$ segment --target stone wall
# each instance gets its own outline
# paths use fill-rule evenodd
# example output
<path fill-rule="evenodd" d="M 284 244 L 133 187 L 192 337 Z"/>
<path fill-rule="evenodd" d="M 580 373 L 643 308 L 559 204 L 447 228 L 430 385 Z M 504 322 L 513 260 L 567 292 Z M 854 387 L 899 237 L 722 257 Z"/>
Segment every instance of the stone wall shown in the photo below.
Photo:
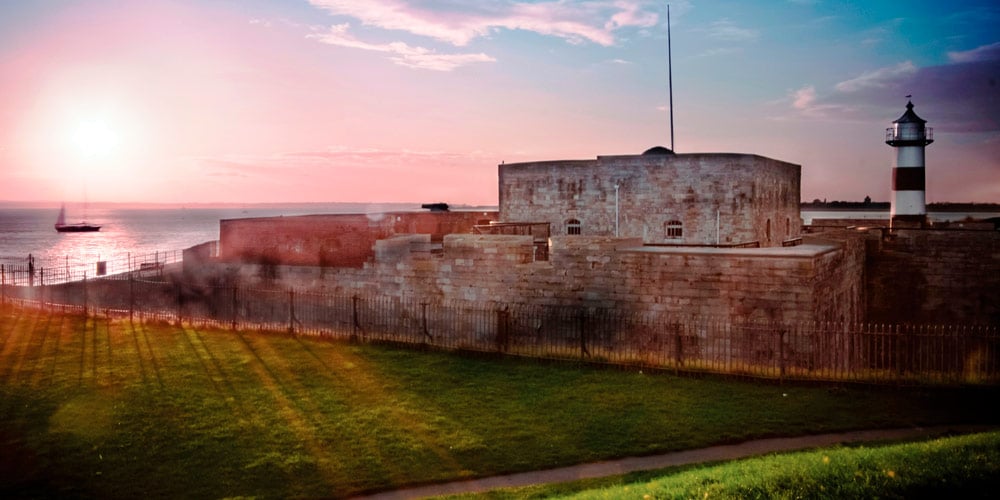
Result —
<path fill-rule="evenodd" d="M 253 263 L 275 266 L 281 265 L 359 268 L 374 259 L 376 242 L 398 234 L 428 234 L 433 241 L 440 241 L 446 233 L 471 233 L 474 225 L 496 220 L 498 214 L 492 211 L 484 212 L 455 211 L 451 212 L 411 212 L 368 214 L 342 214 L 220 220 L 219 256 L 221 261 Z"/>
<path fill-rule="evenodd" d="M 914 229 L 898 230 L 871 230 L 867 266 L 868 316 L 870 321 L 899 323 L 972 324 L 1000 324 L 1000 231 Z"/>
<path fill-rule="evenodd" d="M 229 272 L 240 272 L 242 281 L 263 286 L 282 285 L 341 294 L 367 294 L 417 299 L 431 302 L 460 301 L 482 305 L 494 302 L 511 304 L 600 307 L 643 313 L 659 313 L 798 322 L 859 319 L 863 312 L 861 277 L 863 266 L 863 243 L 860 238 L 824 241 L 788 248 L 750 249 L 643 247 L 639 238 L 552 236 L 549 261 L 534 261 L 532 236 L 446 235 L 440 252 L 426 251 L 429 235 L 410 237 L 400 236 L 379 243 L 378 259 L 357 269 L 279 266 L 270 275 L 257 266 L 228 266 Z"/>
<path fill-rule="evenodd" d="M 506 222 L 550 222 L 553 235 L 567 234 L 567 220 L 580 221 L 580 234 L 591 236 L 615 236 L 616 222 L 619 236 L 639 238 L 646 243 L 697 244 L 739 244 L 757 241 L 763 246 L 781 246 L 782 241 L 799 237 L 801 228 L 799 208 L 800 166 L 754 155 L 738 154 L 684 154 L 680 155 L 602 156 L 594 160 L 520 163 L 499 165 L 500 218 Z M 668 237 L 666 228 L 671 221 L 683 222 L 683 235 L 679 238 Z"/>

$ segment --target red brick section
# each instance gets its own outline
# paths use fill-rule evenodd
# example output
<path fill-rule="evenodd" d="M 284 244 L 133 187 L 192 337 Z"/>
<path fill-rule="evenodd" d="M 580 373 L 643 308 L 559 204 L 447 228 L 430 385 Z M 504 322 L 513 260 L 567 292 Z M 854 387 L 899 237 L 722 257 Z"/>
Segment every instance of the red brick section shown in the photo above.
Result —
<path fill-rule="evenodd" d="M 373 260 L 375 241 L 400 234 L 430 234 L 432 241 L 440 241 L 446 233 L 471 233 L 474 225 L 483 221 L 496 220 L 496 212 L 463 212 L 410 212 L 371 214 L 340 214 L 222 220 L 220 224 L 220 261 L 232 263 L 250 263 L 274 265 L 311 266 L 358 268 Z"/>

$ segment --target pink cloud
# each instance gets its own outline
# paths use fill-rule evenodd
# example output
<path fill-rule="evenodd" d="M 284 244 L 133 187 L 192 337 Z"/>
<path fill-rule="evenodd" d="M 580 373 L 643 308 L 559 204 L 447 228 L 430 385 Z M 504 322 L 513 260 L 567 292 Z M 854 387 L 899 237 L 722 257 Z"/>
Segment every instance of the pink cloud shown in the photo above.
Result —
<path fill-rule="evenodd" d="M 615 43 L 614 31 L 624 27 L 648 27 L 657 23 L 657 14 L 644 10 L 641 2 L 629 0 L 587 2 L 581 5 L 573 5 L 560 1 L 534 3 L 522 2 L 503 2 L 487 8 L 480 6 L 468 8 L 464 11 L 454 10 L 442 12 L 419 8 L 401 0 L 309 0 L 313 5 L 335 15 L 353 17 L 366 25 L 428 37 L 458 46 L 464 46 L 474 39 L 486 36 L 496 29 L 523 30 L 565 39 L 573 43 L 590 42 L 609 47 Z"/>
<path fill-rule="evenodd" d="M 287 152 L 270 155 L 227 155 L 186 158 L 184 163 L 191 172 L 196 172 L 203 183 L 190 189 L 189 194 L 201 194 L 193 191 L 215 192 L 217 198 L 224 193 L 254 193 L 254 200 L 353 201 L 369 200 L 416 201 L 446 201 L 451 203 L 496 204 L 496 168 L 498 155 L 479 152 L 456 152 L 424 150 L 363 148 L 352 148 L 336 146 L 324 150 Z"/>
<path fill-rule="evenodd" d="M 650 27 L 655 25 L 658 20 L 658 14 L 644 10 L 641 5 L 635 2 L 619 1 L 615 3 L 615 7 L 622 9 L 613 15 L 605 25 L 605 30 L 613 30 L 622 27 L 630 26 L 643 27 Z"/>
<path fill-rule="evenodd" d="M 808 85 L 792 93 L 791 97 L 792 107 L 798 111 L 799 115 L 810 118 L 830 118 L 835 114 L 844 119 L 851 110 L 849 107 L 835 104 L 825 104 L 817 102 L 817 93 L 814 86 Z"/>
<path fill-rule="evenodd" d="M 793 95 L 793 107 L 800 110 L 808 109 L 814 102 L 816 97 L 816 92 L 814 86 L 806 86 L 796 91 Z"/>
<path fill-rule="evenodd" d="M 374 44 L 361 41 L 348 33 L 349 25 L 346 23 L 333 26 L 325 33 L 308 35 L 308 37 L 328 44 L 371 51 L 389 53 L 391 60 L 397 64 L 408 67 L 441 71 L 449 71 L 464 65 L 479 62 L 495 62 L 494 58 L 483 53 L 442 54 L 426 48 L 417 46 L 411 46 L 402 42 L 395 42 L 384 44 Z"/>

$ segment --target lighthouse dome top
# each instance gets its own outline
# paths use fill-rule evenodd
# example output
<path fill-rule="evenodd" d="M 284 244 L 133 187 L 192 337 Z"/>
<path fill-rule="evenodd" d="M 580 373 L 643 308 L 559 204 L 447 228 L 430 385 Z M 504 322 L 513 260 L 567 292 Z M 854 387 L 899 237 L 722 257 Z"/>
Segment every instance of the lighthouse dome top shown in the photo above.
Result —
<path fill-rule="evenodd" d="M 911 100 L 907 102 L 906 108 L 906 112 L 898 119 L 892 122 L 897 124 L 904 123 L 910 123 L 925 124 L 926 120 L 921 119 L 913 110 L 914 106 Z"/>

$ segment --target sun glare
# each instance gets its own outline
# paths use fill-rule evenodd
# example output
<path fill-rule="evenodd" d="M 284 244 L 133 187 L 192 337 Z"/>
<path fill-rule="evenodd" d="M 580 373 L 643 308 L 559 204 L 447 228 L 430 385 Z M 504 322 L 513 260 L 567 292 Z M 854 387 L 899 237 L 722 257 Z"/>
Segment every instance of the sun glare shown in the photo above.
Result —
<path fill-rule="evenodd" d="M 82 120 L 77 126 L 73 134 L 73 142 L 79 153 L 86 157 L 104 157 L 113 153 L 119 144 L 119 135 L 104 120 L 100 119 Z"/>

